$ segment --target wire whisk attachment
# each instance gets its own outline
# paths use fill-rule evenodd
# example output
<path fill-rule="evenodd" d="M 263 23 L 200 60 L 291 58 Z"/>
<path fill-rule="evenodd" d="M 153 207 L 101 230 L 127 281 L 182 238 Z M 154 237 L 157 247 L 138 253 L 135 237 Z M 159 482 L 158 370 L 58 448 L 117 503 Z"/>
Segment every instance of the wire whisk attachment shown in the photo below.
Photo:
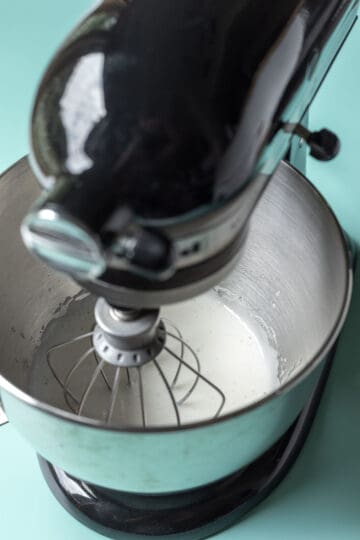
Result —
<path fill-rule="evenodd" d="M 112 308 L 102 300 L 98 300 L 95 310 L 96 325 L 92 331 L 51 347 L 47 352 L 46 358 L 49 369 L 62 389 L 65 402 L 69 409 L 77 415 L 95 418 L 109 425 L 122 426 L 136 425 L 144 428 L 163 423 L 178 426 L 182 425 L 182 411 L 190 407 L 195 409 L 200 397 L 206 394 L 209 412 L 208 416 L 216 418 L 220 415 L 225 403 L 225 396 L 221 389 L 202 373 L 200 361 L 196 352 L 184 339 L 179 329 L 168 319 L 159 319 L 159 312 L 155 310 L 138 313 L 121 312 Z"/>

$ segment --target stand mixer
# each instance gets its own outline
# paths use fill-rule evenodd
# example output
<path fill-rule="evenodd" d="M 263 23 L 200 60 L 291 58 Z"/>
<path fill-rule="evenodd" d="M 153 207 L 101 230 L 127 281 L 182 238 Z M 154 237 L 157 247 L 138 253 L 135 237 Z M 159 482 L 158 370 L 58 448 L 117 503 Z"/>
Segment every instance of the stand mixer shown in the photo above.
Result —
<path fill-rule="evenodd" d="M 34 106 L 31 136 L 31 164 L 44 191 L 20 223 L 25 246 L 52 269 L 65 273 L 75 282 L 73 294 L 56 308 L 53 320 L 46 316 L 33 350 L 34 380 L 43 380 L 47 369 L 58 386 L 32 397 L 64 410 L 69 424 L 89 426 L 81 464 L 58 448 L 45 449 L 45 440 L 33 444 L 43 458 L 41 466 L 56 496 L 84 521 L 113 537 L 130 534 L 150 536 L 181 535 L 191 531 L 194 537 L 205 536 L 228 525 L 239 507 L 242 513 L 257 502 L 258 496 L 244 502 L 244 493 L 255 471 L 269 471 L 259 481 L 263 498 L 292 461 L 288 460 L 271 484 L 279 452 L 301 446 L 327 373 L 331 351 L 345 319 L 351 292 L 351 273 L 348 249 L 334 216 L 308 183 L 283 158 L 303 171 L 305 144 L 315 158 L 326 161 L 336 156 L 340 147 L 338 137 L 326 128 L 310 134 L 306 121 L 308 108 L 356 18 L 357 1 L 279 1 L 268 6 L 240 1 L 168 2 L 161 0 L 112 1 L 105 1 L 76 28 L 55 57 L 41 82 Z M 267 406 L 274 419 L 262 441 L 244 443 L 243 428 L 234 426 L 239 406 L 231 407 L 232 397 L 207 365 L 201 346 L 183 326 L 197 314 L 210 331 L 211 321 L 203 319 L 206 309 L 215 320 L 219 297 L 233 312 L 243 289 L 248 308 L 266 325 L 258 310 L 268 292 L 285 297 L 290 327 L 281 321 L 276 333 L 295 339 L 290 330 L 308 316 L 306 303 L 319 298 L 319 282 L 310 283 L 299 260 L 297 288 L 303 288 L 304 301 L 286 297 L 286 283 L 279 284 L 279 266 L 305 247 L 305 237 L 311 277 L 337 255 L 337 271 L 327 268 L 329 303 L 313 310 L 325 321 L 316 327 L 317 342 L 287 370 L 285 358 L 279 358 L 278 387 L 243 406 L 248 428 L 257 424 Z M 143 460 L 157 454 L 148 445 L 170 451 L 180 445 L 174 458 L 184 462 L 188 451 L 178 437 L 196 424 L 197 432 L 190 435 L 193 448 L 204 445 L 202 428 L 213 428 L 210 440 L 220 441 L 225 433 L 238 433 L 245 454 L 241 459 L 221 456 L 228 465 L 227 473 L 209 456 L 210 477 L 195 459 L 185 480 L 175 482 L 170 470 L 174 462 L 163 463 L 168 480 L 130 481 Z M 70 437 L 70 431 L 54 422 L 45 406 L 45 415 L 36 419 L 39 433 L 50 427 L 54 438 Z M 22 431 L 29 431 L 15 412 L 9 384 L 2 381 L 4 409 Z M 125 476 L 95 465 L 104 459 L 101 448 L 130 468 Z M 146 435 L 128 448 L 124 438 L 115 444 L 109 439 L 117 432 Z M 291 203 L 294 223 L 285 220 L 282 212 Z M 90 498 L 95 509 L 90 517 L 81 502 Z M 190 518 L 188 507 L 200 503 L 202 511 Z M 277 398 L 286 388 L 292 398 L 285 404 Z M 166 433 L 175 434 L 174 444 L 164 440 Z M 280 233 L 288 235 L 279 253 Z M 304 222 L 303 236 L 296 237 L 299 224 Z M 230 373 L 237 370 L 216 359 Z M 230 444 L 232 436 L 221 443 L 221 449 Z M 56 286 L 56 272 L 51 274 L 52 286 Z M 264 328 L 271 342 L 271 328 Z M 85 443 L 76 437 L 71 444 Z M 274 227 L 273 239 L 266 235 Z M 37 190 L 29 187 L 29 197 Z M 130 506 L 130 517 L 123 513 Z"/>

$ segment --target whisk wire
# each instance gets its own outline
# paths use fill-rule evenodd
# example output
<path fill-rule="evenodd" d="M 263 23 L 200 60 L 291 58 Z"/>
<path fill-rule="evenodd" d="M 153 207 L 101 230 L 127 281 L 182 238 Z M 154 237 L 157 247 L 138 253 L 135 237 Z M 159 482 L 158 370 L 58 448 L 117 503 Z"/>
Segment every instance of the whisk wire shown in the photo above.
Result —
<path fill-rule="evenodd" d="M 168 326 L 174 330 L 179 338 L 180 338 L 179 341 L 181 345 L 180 357 L 183 358 L 184 354 L 184 350 L 183 337 L 180 331 L 172 322 L 172 321 L 167 318 L 162 318 L 162 322 L 166 323 L 165 327 Z M 182 364 L 178 363 L 177 369 L 173 379 L 171 383 L 171 387 L 174 388 L 178 380 L 182 368 Z M 173 336 L 171 333 L 167 332 L 166 333 L 167 336 Z"/>
<path fill-rule="evenodd" d="M 192 366 L 182 359 L 172 351 L 165 346 L 165 348 L 169 354 L 171 354 L 176 357 L 179 362 L 180 362 L 196 375 L 202 380 L 210 386 L 219 394 L 221 398 L 221 402 L 219 407 L 215 415 L 215 419 L 219 416 L 224 406 L 226 399 L 225 394 L 214 384 L 206 377 L 200 373 L 195 370 Z M 190 351 L 192 355 L 196 356 L 195 352 L 192 349 L 188 344 L 184 342 L 186 348 Z"/>
<path fill-rule="evenodd" d="M 164 383 L 167 390 L 173 406 L 176 418 L 177 425 L 180 426 L 181 422 L 180 421 L 180 416 L 178 406 L 174 396 L 170 385 L 166 377 L 157 360 L 153 359 L 154 364 L 156 367 Z"/>
<path fill-rule="evenodd" d="M 54 377 L 61 387 L 65 388 L 65 383 L 61 379 L 54 368 L 51 360 L 51 356 L 54 351 L 59 350 L 72 344 L 82 340 L 93 335 L 93 332 L 89 332 L 76 337 L 69 340 L 53 346 L 47 351 L 46 359 L 49 367 Z M 69 388 L 65 395 L 65 399 L 70 409 L 76 412 L 76 410 L 69 402 L 67 398 L 67 393 L 78 406 L 79 401 L 73 394 Z"/>
<path fill-rule="evenodd" d="M 105 370 L 101 370 L 101 375 L 106 385 L 111 392 L 112 388 L 106 375 L 104 371 Z M 97 365 L 98 365 L 101 360 L 99 358 L 95 350 L 94 351 L 94 355 Z"/>
<path fill-rule="evenodd" d="M 116 370 L 113 384 L 111 392 L 111 396 L 109 409 L 106 421 L 107 421 L 108 424 L 111 423 L 112 418 L 114 413 L 116 403 L 119 391 L 121 379 L 121 369 L 118 367 Z"/>
<path fill-rule="evenodd" d="M 146 425 L 145 408 L 144 399 L 144 395 L 143 384 L 141 368 L 140 366 L 139 368 L 137 368 L 139 383 L 140 404 L 141 409 L 142 423 L 142 424 L 145 429 Z"/>
<path fill-rule="evenodd" d="M 64 388 L 65 398 L 68 393 L 70 396 L 70 390 L 69 386 L 71 381 L 71 379 L 74 374 L 87 358 L 94 352 L 94 348 L 91 348 L 86 351 L 74 365 L 66 377 L 63 386 Z"/>
<path fill-rule="evenodd" d="M 184 404 L 194 391 L 199 381 L 201 368 L 199 359 L 197 355 L 193 350 L 189 348 L 189 352 L 194 359 L 196 363 L 197 369 L 197 374 L 194 382 L 190 388 L 183 397 L 177 400 L 177 404 L 180 405 Z M 178 360 L 180 358 L 183 362 L 183 353 L 185 349 L 185 345 L 183 340 L 177 336 L 167 331 L 167 335 L 181 342 L 182 353 L 179 357 L 171 350 L 167 348 L 167 352 L 174 358 L 179 361 L 179 365 L 180 368 L 185 365 Z M 178 368 L 177 372 L 179 372 L 179 368 Z"/>
<path fill-rule="evenodd" d="M 89 395 L 104 365 L 105 361 L 106 360 L 101 360 L 94 371 L 94 372 L 86 389 L 84 392 L 80 402 L 78 413 L 78 415 L 82 415 L 83 411 L 85 405 Z"/>

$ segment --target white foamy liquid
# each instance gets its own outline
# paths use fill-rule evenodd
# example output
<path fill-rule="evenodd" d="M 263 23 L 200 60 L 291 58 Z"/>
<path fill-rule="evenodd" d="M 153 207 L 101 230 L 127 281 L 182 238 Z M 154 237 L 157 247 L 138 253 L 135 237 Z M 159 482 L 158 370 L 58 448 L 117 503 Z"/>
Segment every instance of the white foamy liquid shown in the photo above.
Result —
<path fill-rule="evenodd" d="M 226 395 L 226 402 L 221 414 L 237 411 L 261 399 L 278 387 L 278 353 L 268 345 L 266 333 L 260 324 L 246 313 L 240 317 L 225 306 L 215 290 L 183 303 L 163 308 L 160 316 L 164 319 L 168 333 L 176 333 L 172 324 L 178 328 L 184 340 L 196 353 L 201 366 L 201 372 Z M 68 409 L 61 385 L 57 384 L 47 362 L 47 352 L 53 345 L 71 340 L 74 335 L 80 335 L 90 329 L 93 323 L 93 299 L 85 299 L 71 303 L 65 316 L 52 322 L 46 330 L 35 361 L 30 381 L 31 393 L 39 399 L 56 406 Z M 141 368 L 146 426 L 176 426 L 175 410 L 166 385 L 154 362 L 150 361 Z M 121 370 L 120 384 L 112 420 L 113 425 L 142 426 L 141 401 L 138 369 L 129 368 L 130 384 L 125 369 Z M 186 402 L 178 406 L 181 423 L 185 424 L 211 419 L 217 413 L 222 397 L 210 386 L 200 380 Z M 86 401 L 82 415 L 106 421 L 109 409 L 111 393 L 102 376 L 98 377 Z M 91 345 L 89 341 L 81 341 L 55 351 L 52 356 L 52 364 L 60 380 L 65 380 L 72 367 Z M 93 375 L 96 364 L 91 354 L 71 378 L 70 389 L 79 401 Z M 187 367 L 182 367 L 177 383 L 173 389 L 174 399 L 178 401 L 185 396 L 196 380 L 196 376 Z M 170 386 L 180 363 L 164 349 L 156 360 Z M 168 334 L 165 346 L 181 357 L 181 343 Z M 183 348 L 183 360 L 196 368 L 196 361 L 187 348 Z M 109 380 L 113 380 L 115 369 L 105 364 L 104 371 Z"/>
<path fill-rule="evenodd" d="M 276 389 L 279 385 L 277 376 L 278 368 L 277 352 L 269 346 L 261 328 L 251 327 L 242 319 L 223 304 L 215 292 L 211 292 L 196 299 L 162 309 L 162 316 L 172 321 L 181 332 L 184 339 L 197 354 L 201 365 L 201 373 L 220 388 L 227 398 L 221 414 L 241 409 L 262 398 Z M 190 398 L 179 408 L 182 422 L 188 422 L 206 419 L 215 414 L 221 400 L 218 394 L 201 380 Z M 161 423 L 173 420 L 173 414 L 165 392 L 163 399 L 147 401 L 147 409 L 150 415 L 152 407 L 153 421 L 158 424 L 161 416 Z M 194 375 L 184 367 L 174 394 L 178 398 L 182 396 L 191 385 Z M 178 354 L 180 344 L 169 336 L 166 344 Z M 158 359 L 162 366 L 169 364 L 167 352 L 163 352 Z M 195 367 L 194 360 L 186 349 L 184 359 Z M 166 372 L 169 379 L 176 368 L 176 362 Z M 172 333 L 170 324 L 166 328 Z"/>

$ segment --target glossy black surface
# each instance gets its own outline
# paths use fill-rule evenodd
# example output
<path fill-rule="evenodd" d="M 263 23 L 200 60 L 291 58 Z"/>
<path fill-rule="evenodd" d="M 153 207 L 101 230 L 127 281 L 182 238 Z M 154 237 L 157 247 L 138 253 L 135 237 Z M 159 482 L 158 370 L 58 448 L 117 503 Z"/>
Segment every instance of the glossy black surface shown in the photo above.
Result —
<path fill-rule="evenodd" d="M 345 3 L 340 0 L 276 0 L 269 2 L 257 0 L 134 0 L 130 2 L 113 0 L 105 2 L 74 31 L 48 69 L 39 90 L 34 110 L 32 134 L 33 155 L 46 186 L 65 176 L 75 181 L 76 189 L 57 193 L 57 203 L 94 230 L 99 230 L 118 206 L 129 206 L 140 218 L 157 219 L 179 217 L 194 211 L 200 212 L 233 196 L 251 178 L 258 157 L 278 126 L 283 106 L 300 81 L 296 71 L 311 61 L 314 44 L 336 7 Z"/>
<path fill-rule="evenodd" d="M 87 484 L 68 475 L 39 457 L 41 469 L 50 488 L 57 499 L 74 517 L 89 527 L 109 537 L 118 539 L 135 538 L 176 538 L 198 539 L 208 537 L 232 525 L 270 494 L 285 476 L 295 461 L 306 440 L 320 402 L 330 371 L 336 347 L 335 347 L 325 362 L 317 387 L 307 405 L 295 423 L 272 448 L 246 468 L 231 476 L 209 485 L 186 492 L 153 496 L 141 495 L 114 491 Z"/>
<path fill-rule="evenodd" d="M 338 155 L 340 151 L 341 145 L 340 141 L 336 134 L 326 129 L 322 129 L 321 131 L 312 133 L 307 142 L 311 149 L 310 155 L 321 161 L 329 161 L 333 159 Z"/>

